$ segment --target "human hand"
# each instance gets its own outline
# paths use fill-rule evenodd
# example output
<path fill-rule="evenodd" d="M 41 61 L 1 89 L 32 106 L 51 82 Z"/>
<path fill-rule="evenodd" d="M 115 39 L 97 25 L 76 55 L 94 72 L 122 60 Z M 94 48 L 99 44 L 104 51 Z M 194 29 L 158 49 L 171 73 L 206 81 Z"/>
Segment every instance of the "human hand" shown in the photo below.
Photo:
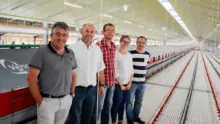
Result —
<path fill-rule="evenodd" d="M 120 88 L 122 90 L 126 90 L 126 87 L 123 85 L 121 85 Z"/>
<path fill-rule="evenodd" d="M 128 85 L 127 83 L 126 90 L 129 90 L 131 86 L 130 82 Z"/>
<path fill-rule="evenodd" d="M 99 95 L 103 95 L 105 90 L 104 87 L 105 86 L 100 86 L 99 89 Z"/>

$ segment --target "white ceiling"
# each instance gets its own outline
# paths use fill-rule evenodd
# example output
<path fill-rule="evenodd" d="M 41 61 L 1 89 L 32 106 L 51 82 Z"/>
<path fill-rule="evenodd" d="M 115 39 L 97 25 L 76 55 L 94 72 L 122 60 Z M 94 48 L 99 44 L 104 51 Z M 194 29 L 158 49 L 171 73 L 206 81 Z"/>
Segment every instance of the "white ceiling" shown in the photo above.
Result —
<path fill-rule="evenodd" d="M 185 31 L 167 11 L 160 4 L 157 0 L 6 0 L 0 0 L 0 16 L 10 15 L 41 20 L 54 22 L 57 21 L 64 21 L 71 25 L 75 26 L 80 27 L 85 23 L 93 23 L 99 31 L 104 24 L 110 22 L 116 25 L 116 32 L 138 36 L 143 35 L 149 38 L 168 41 L 191 41 L 191 39 Z M 218 3 L 220 0 L 170 0 L 170 2 L 173 6 L 188 28 L 192 34 L 198 41 L 202 41 L 211 31 L 219 22 L 220 17 L 220 13 L 218 14 L 220 7 Z M 206 39 L 215 41 L 220 38 L 218 29 L 217 32 L 214 32 Z M 84 8 L 77 8 L 65 5 L 64 2 L 67 2 L 72 4 L 76 4 Z M 113 19 L 102 15 L 103 13 L 113 16 Z M 123 6 L 126 4 L 128 7 L 128 11 L 124 11 Z M 132 22 L 131 24 L 124 23 L 125 20 Z"/>

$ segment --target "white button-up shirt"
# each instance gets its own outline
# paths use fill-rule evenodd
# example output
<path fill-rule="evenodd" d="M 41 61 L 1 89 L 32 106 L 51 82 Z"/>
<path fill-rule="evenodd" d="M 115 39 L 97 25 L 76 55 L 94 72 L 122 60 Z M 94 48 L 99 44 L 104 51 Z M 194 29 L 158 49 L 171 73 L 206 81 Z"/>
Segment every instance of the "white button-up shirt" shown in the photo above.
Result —
<path fill-rule="evenodd" d="M 82 86 L 86 87 L 90 85 L 96 86 L 97 82 L 96 81 L 96 73 L 105 69 L 105 66 L 103 60 L 103 56 L 100 48 L 96 45 L 92 43 L 87 49 L 86 44 L 81 41 L 74 44 L 72 44 L 68 47 L 72 50 L 73 50 L 77 64 L 76 73 L 76 86 Z"/>

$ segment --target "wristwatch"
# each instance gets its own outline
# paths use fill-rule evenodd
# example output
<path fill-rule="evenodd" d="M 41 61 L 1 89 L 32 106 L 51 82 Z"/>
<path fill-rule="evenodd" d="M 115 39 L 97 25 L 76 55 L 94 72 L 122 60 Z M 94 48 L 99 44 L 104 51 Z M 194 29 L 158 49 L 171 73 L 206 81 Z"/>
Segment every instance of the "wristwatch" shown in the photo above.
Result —
<path fill-rule="evenodd" d="M 68 93 L 73 97 L 75 97 L 75 94 L 73 93 Z"/>
<path fill-rule="evenodd" d="M 99 87 L 103 86 L 104 88 L 104 84 L 99 84 Z"/>

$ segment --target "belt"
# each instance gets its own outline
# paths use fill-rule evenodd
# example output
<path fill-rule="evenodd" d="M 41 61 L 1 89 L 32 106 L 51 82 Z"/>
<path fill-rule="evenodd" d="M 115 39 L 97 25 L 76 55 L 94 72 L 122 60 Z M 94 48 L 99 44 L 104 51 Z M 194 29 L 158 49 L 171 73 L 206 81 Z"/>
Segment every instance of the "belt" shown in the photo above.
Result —
<path fill-rule="evenodd" d="M 42 97 L 51 98 L 64 98 L 62 97 L 66 96 L 66 94 L 64 95 L 55 96 L 48 94 L 41 93 Z"/>
<path fill-rule="evenodd" d="M 90 85 L 86 87 L 82 86 L 76 86 L 76 88 L 78 88 L 88 90 L 92 88 L 93 86 L 94 85 Z"/>
<path fill-rule="evenodd" d="M 123 86 L 127 86 L 129 84 L 122 84 Z M 119 84 L 116 85 L 121 86 Z"/>
<path fill-rule="evenodd" d="M 145 82 L 133 82 L 132 80 L 132 84 L 145 84 L 147 82 L 143 81 Z"/>

